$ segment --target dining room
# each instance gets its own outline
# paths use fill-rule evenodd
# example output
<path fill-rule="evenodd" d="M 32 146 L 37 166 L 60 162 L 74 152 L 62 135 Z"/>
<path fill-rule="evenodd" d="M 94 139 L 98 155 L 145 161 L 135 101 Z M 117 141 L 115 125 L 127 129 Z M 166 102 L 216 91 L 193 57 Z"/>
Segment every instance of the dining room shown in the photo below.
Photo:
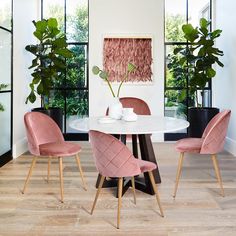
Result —
<path fill-rule="evenodd" d="M 0 235 L 190 235 L 235 235 L 236 179 L 236 130 L 234 69 L 235 59 L 233 53 L 235 34 L 229 25 L 235 21 L 233 0 L 224 3 L 218 0 L 147 0 L 21 0 L 1 0 L 0 7 L 0 109 L 2 134 L 0 144 Z"/>

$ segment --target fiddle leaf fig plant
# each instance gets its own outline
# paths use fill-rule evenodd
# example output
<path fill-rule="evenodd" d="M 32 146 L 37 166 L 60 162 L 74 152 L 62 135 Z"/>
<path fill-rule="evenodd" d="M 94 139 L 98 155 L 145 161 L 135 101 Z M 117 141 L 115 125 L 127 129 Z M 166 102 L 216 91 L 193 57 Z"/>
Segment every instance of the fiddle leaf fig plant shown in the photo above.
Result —
<path fill-rule="evenodd" d="M 120 93 L 120 90 L 124 82 L 127 81 L 129 74 L 136 70 L 136 66 L 134 64 L 130 63 L 128 63 L 126 72 L 124 76 L 119 85 L 116 96 L 115 93 L 113 89 L 110 81 L 109 80 L 109 76 L 107 72 L 103 70 L 102 70 L 97 66 L 93 66 L 92 70 L 93 74 L 97 75 L 106 82 L 107 82 L 108 85 L 113 97 L 119 97 Z"/>
<path fill-rule="evenodd" d="M 215 47 L 215 39 L 221 35 L 222 31 L 218 29 L 210 32 L 209 28 L 210 22 L 201 17 L 200 22 L 198 27 L 194 27 L 190 24 L 183 24 L 182 28 L 185 38 L 188 42 L 187 46 L 183 47 L 179 47 L 174 50 L 174 54 L 178 56 L 178 61 L 180 65 L 185 69 L 180 72 L 185 71 L 188 78 L 188 83 L 190 94 L 194 94 L 197 105 L 198 106 L 200 105 L 198 101 L 197 91 L 201 89 L 203 95 L 203 91 L 207 84 L 217 74 L 213 67 L 216 64 L 223 68 L 224 64 L 219 60 L 219 57 L 224 56 L 223 51 Z M 185 99 L 186 95 L 184 89 L 182 94 L 180 94 L 180 99 Z M 201 106 L 204 106 L 204 100 L 203 98 Z M 171 69 L 171 66 L 168 67 Z"/>
<path fill-rule="evenodd" d="M 3 89 L 7 88 L 9 86 L 6 84 L 0 84 L 0 91 Z M 4 105 L 3 107 L 2 103 L 0 103 L 0 111 L 4 111 Z"/>
<path fill-rule="evenodd" d="M 57 20 L 54 18 L 50 18 L 48 19 L 44 19 L 37 21 L 32 21 L 35 27 L 34 36 L 37 38 L 38 42 L 37 44 L 26 45 L 25 49 L 32 54 L 33 54 L 34 58 L 31 65 L 28 69 L 33 69 L 33 73 L 31 74 L 33 78 L 29 86 L 31 91 L 26 100 L 26 103 L 30 102 L 34 103 L 36 99 L 36 94 L 41 95 L 42 107 L 47 108 L 47 103 L 45 102 L 49 96 L 50 90 L 56 80 L 60 80 L 62 78 L 66 68 L 66 59 L 73 57 L 73 52 L 69 50 L 65 35 L 59 30 Z"/>

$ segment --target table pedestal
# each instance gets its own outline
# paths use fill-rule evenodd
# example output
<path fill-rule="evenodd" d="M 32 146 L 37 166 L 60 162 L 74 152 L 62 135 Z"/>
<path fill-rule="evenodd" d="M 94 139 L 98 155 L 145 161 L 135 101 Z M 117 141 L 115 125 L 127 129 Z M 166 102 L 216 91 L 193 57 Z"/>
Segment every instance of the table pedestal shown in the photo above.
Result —
<path fill-rule="evenodd" d="M 156 164 L 157 164 L 150 136 L 152 135 L 148 134 L 139 134 L 138 136 L 139 140 L 139 144 L 141 153 L 141 159 L 143 160 L 150 161 Z M 152 188 L 148 173 L 144 173 L 144 177 L 136 176 L 135 179 L 135 188 L 143 192 L 153 195 L 155 194 Z M 103 184 L 103 188 L 110 187 L 117 187 L 117 178 L 108 178 L 110 179 L 105 179 Z M 138 158 L 137 137 L 137 135 L 132 135 L 132 143 L 133 155 L 137 158 Z M 131 185 L 131 179 L 129 178 L 124 178 L 123 187 L 123 194 L 126 192 Z M 155 179 L 156 184 L 157 183 L 161 183 L 161 179 L 158 167 L 158 164 L 156 169 L 152 171 Z M 125 145 L 126 143 L 126 135 L 121 135 L 121 140 Z M 99 173 L 97 180 L 96 187 L 97 188 L 98 187 L 100 180 L 101 177 Z M 118 194 L 115 195 L 118 196 Z"/>

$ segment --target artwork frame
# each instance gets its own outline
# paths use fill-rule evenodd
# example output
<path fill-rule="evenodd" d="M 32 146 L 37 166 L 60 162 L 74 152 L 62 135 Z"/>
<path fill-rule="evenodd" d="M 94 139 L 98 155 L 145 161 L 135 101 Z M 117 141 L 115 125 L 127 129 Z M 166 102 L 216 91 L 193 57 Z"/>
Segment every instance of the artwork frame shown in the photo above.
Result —
<path fill-rule="evenodd" d="M 109 80 L 115 84 L 120 82 L 124 78 L 124 74 L 127 68 L 128 62 L 133 64 L 138 68 L 129 76 L 129 80 L 124 82 L 127 84 L 141 84 L 148 85 L 153 84 L 153 39 L 152 35 L 147 35 L 143 36 L 139 35 L 103 35 L 103 68 L 109 75 Z"/>

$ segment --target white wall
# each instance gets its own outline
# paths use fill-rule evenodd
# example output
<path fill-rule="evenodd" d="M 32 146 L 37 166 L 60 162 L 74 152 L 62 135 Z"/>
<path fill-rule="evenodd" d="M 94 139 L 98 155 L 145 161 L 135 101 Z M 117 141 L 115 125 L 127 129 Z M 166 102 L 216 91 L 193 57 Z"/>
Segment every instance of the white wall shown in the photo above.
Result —
<path fill-rule="evenodd" d="M 34 38 L 32 33 L 34 29 L 32 22 L 32 20 L 36 20 L 39 19 L 39 0 L 14 0 L 13 9 L 14 14 L 13 23 L 13 54 L 14 52 L 13 59 L 13 100 L 13 158 L 17 157 L 27 150 L 27 144 L 25 136 L 25 131 L 23 121 L 23 117 L 26 111 L 29 111 L 32 105 L 26 105 L 25 102 L 26 97 L 29 92 L 28 85 L 30 81 L 30 72 L 27 68 L 31 65 L 32 58 L 29 54 L 25 49 L 26 45 L 34 42 Z"/>
<path fill-rule="evenodd" d="M 224 51 L 224 57 L 221 59 L 225 66 L 222 68 L 217 67 L 217 77 L 213 81 L 213 105 L 218 107 L 221 109 L 231 109 L 232 112 L 231 117 L 225 148 L 236 156 L 236 107 L 235 103 L 236 99 L 236 58 L 235 54 L 236 40 L 236 32 L 234 29 L 234 24 L 236 21 L 236 16 L 235 12 L 236 6 L 236 1 L 232 0 L 225 1 L 221 0 L 215 0 L 215 12 L 216 18 L 215 27 L 223 30 L 221 37 L 217 41 L 217 47 Z"/>
<path fill-rule="evenodd" d="M 158 0 L 96 0 L 90 1 L 89 8 L 89 21 L 90 25 L 89 30 L 89 63 L 90 61 L 89 72 L 89 112 L 91 116 L 104 115 L 111 98 L 112 97 L 108 88 L 99 78 L 91 73 L 91 69 L 95 64 L 102 68 L 103 42 L 103 36 L 153 36 L 153 85 L 143 85 L 139 84 L 131 85 L 123 85 L 121 92 L 121 97 L 126 96 L 131 96 L 138 97 L 146 101 L 150 107 L 153 115 L 164 115 L 164 109 L 164 41 L 164 0 Z M 155 140 L 163 140 L 163 135 L 154 137 Z"/>

